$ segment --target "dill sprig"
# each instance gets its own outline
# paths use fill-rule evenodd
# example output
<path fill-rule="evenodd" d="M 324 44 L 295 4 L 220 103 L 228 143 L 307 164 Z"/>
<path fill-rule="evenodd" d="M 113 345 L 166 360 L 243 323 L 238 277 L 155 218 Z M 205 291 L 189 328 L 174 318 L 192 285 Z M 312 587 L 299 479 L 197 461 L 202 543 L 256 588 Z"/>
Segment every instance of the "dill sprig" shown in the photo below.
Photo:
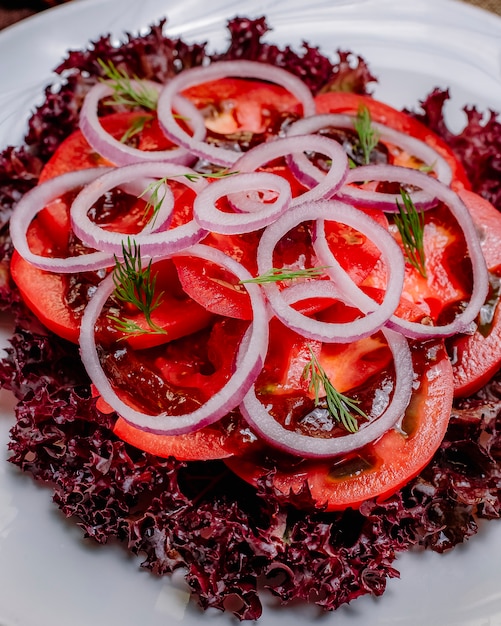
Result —
<path fill-rule="evenodd" d="M 115 287 L 113 294 L 119 301 L 137 308 L 144 316 L 150 329 L 144 330 L 133 320 L 126 318 L 119 318 L 111 315 L 108 317 L 114 321 L 117 329 L 127 334 L 142 334 L 147 333 L 166 334 L 165 330 L 157 325 L 151 318 L 152 312 L 161 304 L 163 292 L 156 294 L 156 276 L 152 276 L 151 269 L 152 262 L 151 258 L 147 266 L 143 268 L 139 244 L 129 238 L 122 245 L 123 262 L 115 254 L 115 266 L 113 270 L 113 280 Z"/>
<path fill-rule="evenodd" d="M 310 359 L 304 368 L 303 373 L 304 380 L 309 380 L 309 391 L 314 393 L 316 406 L 320 405 L 320 397 L 322 390 L 325 394 L 325 398 L 329 414 L 349 432 L 353 433 L 358 431 L 358 422 L 353 413 L 357 414 L 367 420 L 367 414 L 358 407 L 359 402 L 337 391 L 331 382 L 310 346 Z"/>
<path fill-rule="evenodd" d="M 154 119 L 153 115 L 144 115 L 136 118 L 131 121 L 129 127 L 123 134 L 120 138 L 121 143 L 126 143 L 130 139 L 141 133 L 144 129 L 148 123 L 149 123 Z"/>
<path fill-rule="evenodd" d="M 213 172 L 203 173 L 186 173 L 179 176 L 185 177 L 185 178 L 192 182 L 200 178 L 211 179 L 218 179 L 223 178 L 234 175 L 240 173 L 237 171 L 229 170 L 225 169 L 221 169 Z"/>
<path fill-rule="evenodd" d="M 370 162 L 370 158 L 372 151 L 377 145 L 379 141 L 379 133 L 373 128 L 370 112 L 367 106 L 361 104 L 358 109 L 356 118 L 354 122 L 354 128 L 357 133 L 359 144 L 363 157 L 363 163 L 367 166 Z"/>
<path fill-rule="evenodd" d="M 160 209 L 166 193 L 165 188 L 169 179 L 178 177 L 185 178 L 191 182 L 201 178 L 212 179 L 222 178 L 238 173 L 224 169 L 209 173 L 197 173 L 187 172 L 182 174 L 164 177 L 150 183 L 138 197 L 142 198 L 149 195 L 144 211 L 145 217 L 151 212 L 150 220 L 153 224 Z M 163 187 L 163 193 L 160 192 Z"/>
<path fill-rule="evenodd" d="M 311 268 L 299 269 L 272 268 L 265 273 L 251 279 L 240 280 L 240 284 L 251 283 L 263 284 L 273 282 L 280 282 L 280 281 L 314 277 L 322 275 L 328 266 L 319 266 Z"/>
<path fill-rule="evenodd" d="M 104 73 L 109 84 L 113 91 L 113 95 L 112 99 L 108 104 L 131 106 L 139 106 L 149 110 L 156 110 L 158 99 L 158 93 L 153 89 L 147 86 L 145 83 L 135 76 L 131 78 L 125 71 L 117 68 L 112 61 L 106 62 L 98 58 L 98 62 Z"/>
<path fill-rule="evenodd" d="M 399 213 L 394 215 L 394 222 L 397 227 L 401 237 L 405 256 L 409 263 L 418 270 L 421 275 L 425 278 L 427 277 L 425 262 L 424 239 L 424 232 L 425 220 L 423 211 L 418 211 L 415 206 L 409 193 L 402 188 L 400 192 L 403 201 L 403 205 L 397 200 L 396 202 Z"/>
<path fill-rule="evenodd" d="M 148 197 L 144 210 L 144 215 L 146 218 L 151 211 L 151 215 L 149 222 L 154 223 L 165 197 L 166 193 L 167 176 L 150 183 L 138 197 L 139 198 Z M 163 193 L 160 192 L 163 188 Z"/>

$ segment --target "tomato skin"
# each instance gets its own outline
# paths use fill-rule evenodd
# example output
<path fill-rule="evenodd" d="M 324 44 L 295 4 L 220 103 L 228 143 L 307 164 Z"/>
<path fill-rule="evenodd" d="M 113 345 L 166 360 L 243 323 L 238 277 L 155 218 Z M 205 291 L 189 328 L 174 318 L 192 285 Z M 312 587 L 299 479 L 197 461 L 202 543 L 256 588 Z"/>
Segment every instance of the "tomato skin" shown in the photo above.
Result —
<path fill-rule="evenodd" d="M 224 78 L 216 81 L 211 81 L 195 86 L 184 91 L 183 95 L 188 98 L 200 109 L 204 109 L 210 113 L 206 120 L 207 127 L 213 132 L 225 135 L 229 135 L 243 131 L 259 134 L 265 133 L 276 124 L 281 115 L 301 113 L 301 106 L 298 100 L 289 92 L 281 86 L 256 80 L 251 80 L 235 78 Z"/>
<path fill-rule="evenodd" d="M 190 295 L 193 299 L 213 314 L 221 315 L 244 320 L 252 320 L 253 314 L 250 299 L 245 288 L 236 281 L 233 275 L 219 267 L 204 260 L 193 257 L 180 257 L 174 260 L 178 273 L 179 279 L 186 293 Z"/>
<path fill-rule="evenodd" d="M 146 452 L 164 458 L 173 457 L 180 461 L 214 460 L 227 458 L 241 451 L 242 445 L 240 438 L 236 435 L 232 436 L 217 426 L 204 428 L 195 432 L 186 434 L 173 436 L 159 435 L 140 430 L 119 417 L 113 429 L 114 434 L 124 441 Z"/>
<path fill-rule="evenodd" d="M 97 167 L 108 167 L 112 165 L 108 160 L 96 153 L 86 140 L 81 131 L 77 130 L 69 136 L 62 142 L 44 167 L 40 176 L 39 183 L 64 173 L 82 169 Z M 120 139 L 135 120 L 145 116 L 142 112 L 123 112 L 108 115 L 99 119 L 103 128 L 115 138 Z M 146 125 L 139 140 L 139 147 L 145 150 L 163 150 L 173 145 L 166 138 L 159 126 L 156 118 Z"/>
<path fill-rule="evenodd" d="M 441 443 L 447 429 L 453 399 L 452 368 L 442 342 L 430 342 L 425 349 L 430 357 L 429 363 L 421 363 L 418 356 L 419 350 L 414 352 L 414 362 L 421 382 L 419 389 L 415 390 L 402 426 L 408 434 L 404 435 L 393 428 L 373 444 L 347 459 L 303 460 L 293 459 L 291 463 L 265 460 L 278 458 L 276 454 L 267 455 L 268 448 L 263 446 L 247 455 L 225 459 L 226 465 L 241 478 L 255 485 L 260 478 L 271 471 L 273 484 L 283 495 L 300 492 L 306 482 L 317 505 L 331 511 L 358 508 L 364 501 L 374 498 L 385 499 L 406 484 L 426 466 Z M 356 464 L 350 471 L 350 463 Z"/>
<path fill-rule="evenodd" d="M 67 290 L 67 280 L 66 276 L 40 270 L 23 259 L 15 250 L 11 260 L 10 270 L 12 278 L 16 284 L 24 301 L 28 307 L 47 328 L 59 336 L 74 343 L 78 343 L 79 329 L 79 322 L 65 302 L 64 295 Z"/>
<path fill-rule="evenodd" d="M 492 320 L 486 333 L 481 329 L 470 335 L 464 335 L 448 340 L 448 347 L 453 365 L 455 396 L 460 397 L 466 397 L 473 394 L 485 385 L 501 366 L 501 310 L 499 294 L 493 304 L 495 308 Z M 479 233 L 482 251 L 488 268 L 494 280 L 501 280 L 501 214 L 492 204 L 477 194 L 466 190 L 459 193 L 469 210 Z"/>
<path fill-rule="evenodd" d="M 412 136 L 426 143 L 440 154 L 448 163 L 452 170 L 453 182 L 451 186 L 455 189 L 472 189 L 464 167 L 448 145 L 430 129 L 413 117 L 369 96 L 345 92 L 329 92 L 317 95 L 315 99 L 318 113 L 345 113 L 356 115 L 360 105 L 367 107 L 373 121 L 384 124 L 396 130 Z"/>

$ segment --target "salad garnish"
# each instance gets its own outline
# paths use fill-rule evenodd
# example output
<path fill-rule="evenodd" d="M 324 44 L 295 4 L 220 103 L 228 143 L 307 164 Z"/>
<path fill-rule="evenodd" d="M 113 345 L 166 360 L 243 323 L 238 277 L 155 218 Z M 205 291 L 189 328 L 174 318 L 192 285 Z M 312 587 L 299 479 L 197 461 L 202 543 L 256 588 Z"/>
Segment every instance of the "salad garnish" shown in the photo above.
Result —
<path fill-rule="evenodd" d="M 323 275 L 328 266 L 316 266 L 318 267 L 292 269 L 284 268 L 272 268 L 267 272 L 253 278 L 242 281 L 240 283 L 253 283 L 262 284 L 274 282 L 279 282 L 287 280 L 292 280 L 317 277 Z"/>
<path fill-rule="evenodd" d="M 147 125 L 151 123 L 154 119 L 154 115 L 142 115 L 137 117 L 131 121 L 129 126 L 120 138 L 121 143 L 126 143 L 135 136 L 140 135 Z"/>
<path fill-rule="evenodd" d="M 101 59 L 97 60 L 106 77 L 106 83 L 113 91 L 113 95 L 108 104 L 127 106 L 139 106 L 145 109 L 155 111 L 157 107 L 158 97 L 158 92 L 151 88 L 143 81 L 136 77 L 131 78 L 127 71 L 121 70 L 110 60 L 106 62 Z"/>
<path fill-rule="evenodd" d="M 363 164 L 366 165 L 370 164 L 371 154 L 378 143 L 380 138 L 379 134 L 372 124 L 372 119 L 368 106 L 360 105 L 357 111 L 356 117 L 354 121 L 354 128 L 357 133 L 358 137 L 359 146 L 362 152 L 363 160 Z"/>
<path fill-rule="evenodd" d="M 129 237 L 122 245 L 123 262 L 115 254 L 115 266 L 113 270 L 113 279 L 115 286 L 113 294 L 117 299 L 126 305 L 130 305 L 143 314 L 150 330 L 143 330 L 134 320 L 127 318 L 123 319 L 113 315 L 107 316 L 116 323 L 116 329 L 128 335 L 133 334 L 142 334 L 148 332 L 159 334 L 166 334 L 165 330 L 157 325 L 151 318 L 152 313 L 162 303 L 162 293 L 156 293 L 156 276 L 152 276 L 151 270 L 152 260 L 150 259 L 147 266 L 143 268 L 140 245 Z"/>
<path fill-rule="evenodd" d="M 336 65 L 306 44 L 302 57 L 258 40 L 267 29 L 263 20 L 238 19 L 231 23 L 232 43 L 226 52 L 212 56 L 202 47 L 168 39 L 161 24 L 120 50 L 105 38 L 88 52 L 72 53 L 62 67 L 70 76 L 31 119 L 29 147 L 2 154 L 11 181 L 0 190 L 9 209 L 16 205 L 5 236 L 4 260 L 13 280 L 2 291 L 3 305 L 15 308 L 16 329 L 0 375 L 20 401 L 11 437 L 12 462 L 54 486 L 56 503 L 100 543 L 117 538 L 134 553 L 145 555 L 144 566 L 162 575 L 184 566 L 187 581 L 201 606 L 232 610 L 241 620 L 260 617 L 262 580 L 272 572 L 265 585 L 284 603 L 301 599 L 331 610 L 365 593 L 382 594 L 387 578 L 398 575 L 392 564 L 398 552 L 416 545 L 443 552 L 476 532 L 476 517 L 499 517 L 501 504 L 497 486 L 500 416 L 484 406 L 499 394 L 501 316 L 494 282 L 488 295 L 487 275 L 498 277 L 501 217 L 479 194 L 478 180 L 468 179 L 456 154 L 440 138 L 444 123 L 431 132 L 436 115 L 424 127 L 413 116 L 372 99 L 366 86 L 372 79 L 362 59 L 342 52 Z M 395 186 L 411 189 L 415 212 L 426 212 L 427 274 L 452 278 L 437 285 L 405 270 L 406 254 L 391 214 L 412 212 Z M 132 102 L 109 112 L 100 105 L 113 99 L 112 78 L 134 91 L 136 80 L 160 93 L 158 112 Z M 501 134 L 501 126 L 491 118 L 488 132 L 480 132 L 473 114 L 465 137 L 490 141 Z M 382 162 L 350 171 L 345 150 L 362 162 Z M 133 146 L 117 141 L 121 133 L 135 135 L 145 132 Z M 173 124 L 178 102 L 186 124 Z M 226 177 L 233 169 L 243 173 L 231 180 L 197 180 Z M 434 229 L 444 236 L 444 248 L 435 247 Z M 151 212 L 158 223 L 143 227 Z M 358 116 L 359 144 L 352 126 Z M 107 71 L 96 61 L 110 59 Z M 480 241 L 478 224 L 486 229 Z"/>
<path fill-rule="evenodd" d="M 409 263 L 425 278 L 427 277 L 425 262 L 424 237 L 425 220 L 424 211 L 418 211 L 408 191 L 402 188 L 400 192 L 403 204 L 397 200 L 398 214 L 394 214 L 394 222 L 397 227 L 401 237 L 405 256 Z"/>
<path fill-rule="evenodd" d="M 305 380 L 309 381 L 309 391 L 314 393 L 315 399 L 315 406 L 321 406 L 322 399 L 325 398 L 327 408 L 331 417 L 341 424 L 347 431 L 352 433 L 357 432 L 359 427 L 357 418 L 353 415 L 353 411 L 363 418 L 368 419 L 367 414 L 358 406 L 359 402 L 336 390 L 325 370 L 321 365 L 311 346 L 309 346 L 310 358 L 303 371 L 303 376 Z"/>

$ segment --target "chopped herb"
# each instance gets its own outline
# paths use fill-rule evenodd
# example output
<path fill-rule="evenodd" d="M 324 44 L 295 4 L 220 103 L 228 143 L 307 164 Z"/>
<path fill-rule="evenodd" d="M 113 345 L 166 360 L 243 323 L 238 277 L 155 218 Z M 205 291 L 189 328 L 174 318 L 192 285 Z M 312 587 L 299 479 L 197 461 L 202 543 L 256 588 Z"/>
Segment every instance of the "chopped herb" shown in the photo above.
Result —
<path fill-rule="evenodd" d="M 407 190 L 401 189 L 401 195 L 403 202 L 403 206 L 398 200 L 396 201 L 399 213 L 398 215 L 394 215 L 394 221 L 397 227 L 401 237 L 405 255 L 409 263 L 418 270 L 421 275 L 426 278 L 424 242 L 424 232 L 425 220 L 423 211 L 419 212 L 416 208 Z"/>
<path fill-rule="evenodd" d="M 113 280 L 115 285 L 114 296 L 123 303 L 133 305 L 143 314 L 149 327 L 147 331 L 140 328 L 136 322 L 127 318 L 121 319 L 114 316 L 109 316 L 116 324 L 116 329 L 129 334 L 142 334 L 147 333 L 166 334 L 165 330 L 154 323 L 151 317 L 152 312 L 161 304 L 162 293 L 155 295 L 156 277 L 151 276 L 151 258 L 146 268 L 143 268 L 139 244 L 129 239 L 122 246 L 123 262 L 115 256 L 115 266 L 113 272 Z"/>
<path fill-rule="evenodd" d="M 113 91 L 113 98 L 108 104 L 131 106 L 140 106 L 149 110 L 157 110 L 158 93 L 144 82 L 136 77 L 131 77 L 124 71 L 119 70 L 111 61 L 105 62 L 98 58 L 98 62 L 104 73 Z"/>
<path fill-rule="evenodd" d="M 435 162 L 434 164 L 427 164 L 423 163 L 423 164 L 419 166 L 418 170 L 424 173 L 431 173 L 435 171 L 436 166 Z"/>
<path fill-rule="evenodd" d="M 200 178 L 213 179 L 218 179 L 223 178 L 234 175 L 240 173 L 237 171 L 231 171 L 224 169 L 216 171 L 207 173 L 188 173 L 181 175 L 187 179 L 192 182 Z"/>
<path fill-rule="evenodd" d="M 315 395 L 315 405 L 319 406 L 321 390 L 323 389 L 328 410 L 331 416 L 345 428 L 348 432 L 355 433 L 358 429 L 358 422 L 353 412 L 367 420 L 367 415 L 358 406 L 359 402 L 337 391 L 333 385 L 310 347 L 311 359 L 303 369 L 303 376 L 305 380 L 309 380 L 309 392 L 313 391 Z"/>
<path fill-rule="evenodd" d="M 238 173 L 233 171 L 223 170 L 209 173 L 193 173 L 189 172 L 182 174 L 162 178 L 150 183 L 138 197 L 141 198 L 149 194 L 149 197 L 145 207 L 145 217 L 152 211 L 152 215 L 149 221 L 154 222 L 165 197 L 165 186 L 168 180 L 177 177 L 183 177 L 192 182 L 200 178 L 214 179 L 221 178 Z M 164 194 L 160 195 L 162 187 Z"/>
<path fill-rule="evenodd" d="M 379 133 L 374 129 L 369 109 L 364 105 L 360 105 L 358 109 L 356 118 L 354 122 L 354 128 L 358 135 L 359 144 L 363 157 L 363 163 L 367 166 L 370 162 L 370 158 L 372 151 L 377 145 L 379 141 Z"/>
<path fill-rule="evenodd" d="M 162 204 L 165 198 L 166 192 L 166 186 L 168 178 L 164 177 L 149 184 L 138 197 L 142 198 L 145 196 L 149 196 L 144 210 L 145 217 L 147 217 L 151 211 L 152 214 L 149 220 L 153 225 L 155 221 Z M 161 189 L 163 189 L 163 193 L 161 193 Z"/>
<path fill-rule="evenodd" d="M 125 132 L 120 139 L 121 143 L 126 143 L 129 139 L 141 133 L 144 129 L 146 125 L 154 119 L 152 115 L 145 115 L 138 117 L 131 122 L 129 128 Z"/>
<path fill-rule="evenodd" d="M 286 280 L 290 280 L 313 277 L 322 275 L 328 266 L 317 266 L 319 267 L 291 270 L 283 268 L 272 268 L 267 272 L 254 278 L 240 281 L 241 284 L 248 283 L 254 283 L 261 284 Z"/>

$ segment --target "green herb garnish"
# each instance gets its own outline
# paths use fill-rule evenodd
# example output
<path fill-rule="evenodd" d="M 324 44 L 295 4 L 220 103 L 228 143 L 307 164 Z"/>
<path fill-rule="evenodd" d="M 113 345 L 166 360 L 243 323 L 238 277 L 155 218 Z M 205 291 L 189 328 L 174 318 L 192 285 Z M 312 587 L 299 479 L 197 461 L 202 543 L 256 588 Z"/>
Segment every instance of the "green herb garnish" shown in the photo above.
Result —
<path fill-rule="evenodd" d="M 113 270 L 113 279 L 115 286 L 113 294 L 119 301 L 137 308 L 144 316 L 150 330 L 144 330 L 134 321 L 127 318 L 122 319 L 115 316 L 109 316 L 115 323 L 117 329 L 127 334 L 142 334 L 146 333 L 167 334 L 164 329 L 155 324 L 151 318 L 152 312 L 161 304 L 163 292 L 156 294 L 156 276 L 151 275 L 151 258 L 146 268 L 143 268 L 139 244 L 129 238 L 126 243 L 122 243 L 123 262 L 115 256 L 115 266 Z"/>
<path fill-rule="evenodd" d="M 424 232 L 425 220 L 423 211 L 418 211 L 415 206 L 409 193 L 405 190 L 401 189 L 401 195 L 403 202 L 403 206 L 398 200 L 396 201 L 399 213 L 398 215 L 394 215 L 394 221 L 397 227 L 401 237 L 405 256 L 409 263 L 418 270 L 421 275 L 426 278 L 424 242 Z"/>
<path fill-rule="evenodd" d="M 318 267 L 299 269 L 273 268 L 267 272 L 254 278 L 239 281 L 241 284 L 248 283 L 254 283 L 261 284 L 273 282 L 280 282 L 280 281 L 314 277 L 322 275 L 328 266 L 318 266 Z"/>
<path fill-rule="evenodd" d="M 191 182 L 201 178 L 213 179 L 222 178 L 238 173 L 239 172 L 224 170 L 208 173 L 194 173 L 188 172 L 186 173 L 162 178 L 150 183 L 138 197 L 142 198 L 147 195 L 149 195 L 144 211 L 146 217 L 151 211 L 152 214 L 149 221 L 154 222 L 165 197 L 165 187 L 169 179 L 180 177 L 185 178 Z M 164 188 L 163 194 L 160 192 Z"/>
<path fill-rule="evenodd" d="M 363 157 L 363 162 L 366 166 L 370 163 L 370 158 L 372 151 L 377 145 L 379 141 L 379 133 L 374 128 L 369 110 L 366 106 L 361 104 L 358 109 L 356 118 L 354 122 L 354 128 L 358 135 L 359 144 Z"/>
<path fill-rule="evenodd" d="M 125 132 L 120 139 L 121 143 L 126 143 L 128 140 L 142 132 L 148 123 L 150 123 L 154 119 L 152 115 L 144 115 L 136 118 L 131 122 L 129 128 Z"/>
<path fill-rule="evenodd" d="M 368 420 L 367 414 L 358 407 L 359 402 L 337 391 L 333 385 L 310 347 L 311 359 L 303 369 L 303 376 L 305 380 L 309 380 L 309 392 L 313 391 L 315 396 L 315 405 L 319 406 L 321 391 L 323 390 L 325 394 L 325 398 L 329 414 L 349 432 L 353 433 L 358 431 L 358 422 L 353 412 Z"/>
<path fill-rule="evenodd" d="M 157 91 L 148 86 L 142 81 L 135 76 L 131 78 L 126 72 L 117 68 L 111 61 L 105 62 L 98 58 L 98 62 L 104 73 L 109 84 L 113 91 L 113 95 L 112 99 L 108 104 L 131 106 L 139 106 L 149 110 L 156 110 L 157 107 L 158 95 Z"/>

